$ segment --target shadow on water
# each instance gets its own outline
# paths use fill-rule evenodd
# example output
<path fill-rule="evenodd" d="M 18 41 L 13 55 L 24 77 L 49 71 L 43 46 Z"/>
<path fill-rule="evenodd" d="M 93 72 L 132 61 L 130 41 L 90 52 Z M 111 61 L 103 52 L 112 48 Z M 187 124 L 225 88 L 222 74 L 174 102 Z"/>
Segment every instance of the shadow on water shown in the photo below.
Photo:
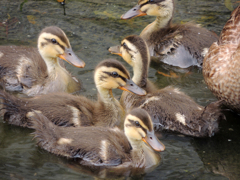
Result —
<path fill-rule="evenodd" d="M 132 69 L 119 57 L 112 55 L 107 51 L 108 47 L 119 44 L 123 37 L 132 34 L 139 34 L 144 27 L 154 20 L 154 17 L 141 17 L 126 21 L 120 20 L 120 16 L 135 5 L 137 1 L 121 0 L 67 0 L 64 6 L 55 0 L 0 0 L 0 45 L 17 45 L 36 46 L 36 40 L 39 32 L 46 26 L 54 25 L 58 26 L 64 30 L 69 38 L 72 46 L 77 55 L 85 61 L 86 65 L 84 69 L 79 69 L 66 64 L 69 71 L 83 82 L 85 90 L 82 94 L 92 99 L 96 99 L 96 90 L 93 80 L 93 71 L 96 64 L 103 59 L 111 58 L 115 58 L 121 61 L 128 69 L 132 74 Z M 160 165 L 151 172 L 142 175 L 135 176 L 131 174 L 117 175 L 110 171 L 110 177 L 115 178 L 128 179 L 129 175 L 133 179 L 221 179 L 239 179 L 240 160 L 239 153 L 240 146 L 239 133 L 240 131 L 239 116 L 227 112 L 227 121 L 220 122 L 220 131 L 214 137 L 201 139 L 165 132 L 159 134 L 159 138 L 166 145 L 166 150 L 161 153 L 162 160 Z M 8 125 L 1 120 L 0 125 L 0 179 L 45 179 L 49 180 L 62 179 L 91 179 L 102 178 L 108 175 L 107 171 L 81 167 L 71 161 L 53 155 L 37 147 L 30 134 L 32 130 L 25 129 Z M 224 0 L 177 0 L 174 18 L 174 22 L 181 22 L 194 21 L 219 34 L 222 28 L 229 17 L 232 9 L 237 6 L 236 1 Z M 164 65 L 159 67 L 153 64 L 149 71 L 149 78 L 160 88 L 170 85 L 176 86 L 190 96 L 197 102 L 202 105 L 206 105 L 217 100 L 207 88 L 203 80 L 201 69 L 194 67 L 190 69 L 177 69 Z M 118 98 L 121 94 L 121 91 L 113 91 Z M 173 75 L 176 77 L 163 76 L 162 72 L 168 75 Z"/>

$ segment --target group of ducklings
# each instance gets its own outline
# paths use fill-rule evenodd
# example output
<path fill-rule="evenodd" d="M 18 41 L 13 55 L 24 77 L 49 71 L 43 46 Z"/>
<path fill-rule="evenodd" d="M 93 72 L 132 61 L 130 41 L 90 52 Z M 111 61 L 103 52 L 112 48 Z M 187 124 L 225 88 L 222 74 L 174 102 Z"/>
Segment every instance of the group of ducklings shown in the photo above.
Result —
<path fill-rule="evenodd" d="M 159 163 L 159 154 L 153 151 L 163 151 L 165 147 L 154 134 L 154 130 L 161 130 L 165 129 L 196 137 L 211 137 L 218 129 L 219 120 L 223 117 L 220 107 L 223 103 L 240 113 L 240 75 L 238 71 L 240 65 L 238 49 L 238 30 L 240 29 L 239 20 L 240 6 L 235 9 L 218 39 L 217 35 L 193 23 L 187 23 L 183 25 L 172 25 L 171 21 L 173 15 L 174 5 L 173 0 L 139 0 L 138 4 L 120 18 L 125 19 L 146 15 L 157 16 L 156 20 L 145 28 L 139 36 L 133 35 L 124 38 L 119 46 L 110 47 L 109 51 L 114 54 L 120 55 L 133 69 L 134 74 L 131 80 L 129 73 L 123 65 L 116 60 L 108 59 L 100 62 L 96 67 L 94 73 L 94 79 L 98 94 L 98 99 L 93 101 L 85 97 L 71 94 L 82 88 L 80 82 L 65 69 L 62 59 L 79 68 L 86 66 L 84 62 L 76 56 L 65 33 L 60 28 L 53 26 L 48 27 L 42 30 L 38 38 L 38 48 L 11 46 L 0 46 L 0 83 L 3 89 L 0 93 L 2 100 L 4 120 L 11 124 L 35 129 L 35 135 L 38 145 L 49 152 L 69 158 L 77 158 L 82 164 L 99 166 L 136 167 L 149 167 Z M 151 60 L 158 61 L 183 68 L 194 65 L 203 66 L 203 75 L 208 86 L 219 100 L 204 107 L 197 104 L 188 96 L 176 88 L 169 86 L 158 90 L 148 79 L 148 71 Z M 112 90 L 118 88 L 124 91 L 119 102 L 113 95 Z M 210 48 L 204 59 L 204 49 Z"/>

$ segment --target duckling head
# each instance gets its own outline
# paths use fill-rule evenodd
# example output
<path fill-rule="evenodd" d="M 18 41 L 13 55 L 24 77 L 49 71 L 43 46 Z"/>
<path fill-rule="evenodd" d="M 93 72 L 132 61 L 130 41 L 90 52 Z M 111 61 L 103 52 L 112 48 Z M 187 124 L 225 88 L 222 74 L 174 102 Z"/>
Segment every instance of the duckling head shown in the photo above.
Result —
<path fill-rule="evenodd" d="M 146 91 L 137 86 L 130 78 L 129 72 L 126 69 L 119 61 L 112 59 L 101 61 L 95 69 L 94 78 L 96 86 L 99 89 L 105 89 L 109 90 L 118 88 L 119 89 L 130 92 L 140 95 L 146 95 Z"/>
<path fill-rule="evenodd" d="M 115 54 L 121 56 L 127 63 L 133 67 L 140 64 L 148 67 L 150 63 L 150 56 L 148 47 L 146 43 L 140 36 L 136 35 L 131 35 L 126 37 L 122 40 L 121 45 L 117 46 L 113 46 L 109 48 L 109 51 L 113 54 Z"/>
<path fill-rule="evenodd" d="M 136 17 L 148 15 L 152 16 L 156 16 L 164 18 L 165 17 L 172 17 L 173 15 L 174 4 L 173 0 L 139 0 L 138 4 L 127 12 L 121 16 L 121 19 L 130 19 Z"/>
<path fill-rule="evenodd" d="M 38 50 L 48 66 L 50 65 L 51 66 L 57 63 L 57 58 L 60 58 L 77 67 L 82 68 L 85 66 L 85 63 L 80 59 L 76 56 L 72 49 L 69 41 L 65 33 L 59 28 L 55 26 L 51 26 L 43 29 L 40 34 L 38 38 Z"/>
<path fill-rule="evenodd" d="M 153 125 L 151 119 L 149 115 L 144 109 L 137 108 L 132 110 L 131 111 L 126 117 L 124 124 L 124 132 L 133 148 L 133 149 L 139 147 L 143 142 L 147 144 L 149 146 L 156 151 L 163 151 L 165 150 L 165 146 L 161 143 L 155 135 L 154 132 Z"/>

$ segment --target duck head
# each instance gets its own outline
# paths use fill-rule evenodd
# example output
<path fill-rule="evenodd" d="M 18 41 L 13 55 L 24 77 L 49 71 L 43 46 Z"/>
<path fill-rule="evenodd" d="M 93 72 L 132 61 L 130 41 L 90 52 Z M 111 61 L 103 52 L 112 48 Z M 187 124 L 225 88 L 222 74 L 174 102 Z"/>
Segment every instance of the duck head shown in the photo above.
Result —
<path fill-rule="evenodd" d="M 55 26 L 51 26 L 43 29 L 40 34 L 38 38 L 38 50 L 48 66 L 50 65 L 51 66 L 57 63 L 57 57 L 66 61 L 70 64 L 77 67 L 82 68 L 86 65 L 85 64 L 81 59 L 79 59 L 73 51 L 71 47 L 70 43 L 65 33 L 59 28 Z"/>
<path fill-rule="evenodd" d="M 101 61 L 95 69 L 94 78 L 97 88 L 107 89 L 109 90 L 118 88 L 119 89 L 130 92 L 140 95 L 146 95 L 146 91 L 137 86 L 131 79 L 129 74 L 127 70 L 125 68 L 119 61 L 111 59 Z"/>
<path fill-rule="evenodd" d="M 139 147 L 139 145 L 144 144 L 145 144 L 152 148 L 153 150 L 158 151 L 163 151 L 165 150 L 165 146 L 161 143 L 155 135 L 154 132 L 152 121 L 149 115 L 144 109 L 137 108 L 132 110 L 131 111 L 126 117 L 124 124 L 124 132 L 133 148 L 134 150 L 134 147 Z"/>
<path fill-rule="evenodd" d="M 164 18 L 165 17 L 172 17 L 173 15 L 174 4 L 173 0 L 139 0 L 137 5 L 121 16 L 121 19 L 130 19 L 136 17 L 148 15 L 151 16 L 156 16 Z"/>

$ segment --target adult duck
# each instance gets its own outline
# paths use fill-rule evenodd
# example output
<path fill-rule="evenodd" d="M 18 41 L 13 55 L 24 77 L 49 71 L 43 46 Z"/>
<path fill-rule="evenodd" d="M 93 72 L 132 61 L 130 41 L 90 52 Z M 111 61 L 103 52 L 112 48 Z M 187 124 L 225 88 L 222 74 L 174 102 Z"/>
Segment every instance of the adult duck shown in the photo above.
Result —
<path fill-rule="evenodd" d="M 40 94 L 45 94 L 53 92 L 63 92 L 72 93 L 80 90 L 81 86 L 79 81 L 75 78 L 67 71 L 63 65 L 63 62 L 59 61 L 59 58 L 66 61 L 72 65 L 81 68 L 85 67 L 85 63 L 76 56 L 72 49 L 69 41 L 65 33 L 59 28 L 55 26 L 51 26 L 43 29 L 39 35 L 38 40 L 38 48 L 31 47 L 17 46 L 0 46 L 0 86 L 8 91 L 18 93 L 24 94 L 28 96 L 34 96 Z"/>
<path fill-rule="evenodd" d="M 220 102 L 213 103 L 205 107 L 199 105 L 191 98 L 176 88 L 170 86 L 158 90 L 148 79 L 148 72 L 150 61 L 150 57 L 147 44 L 140 36 L 132 35 L 123 39 L 120 46 L 112 47 L 108 50 L 115 54 L 122 56 L 124 60 L 132 66 L 134 75 L 132 80 L 140 87 L 147 91 L 147 95 L 143 97 L 139 97 L 128 93 L 123 93 L 120 101 L 124 108 L 128 110 L 137 107 L 147 110 L 146 111 L 150 114 L 154 124 L 159 131 L 165 129 L 178 132 L 187 135 L 199 137 L 210 136 L 214 135 L 214 133 L 218 131 L 218 122 L 222 115 L 218 106 L 222 103 Z"/>
<path fill-rule="evenodd" d="M 71 126 L 75 127 L 82 126 L 89 126 L 93 125 L 98 126 L 104 126 L 113 127 L 116 125 L 122 128 L 125 115 L 125 112 L 118 100 L 113 97 L 112 90 L 117 88 L 135 93 L 141 95 L 146 95 L 146 92 L 140 88 L 131 80 L 128 72 L 122 64 L 116 60 L 110 59 L 101 62 L 95 67 L 94 79 L 98 92 L 98 101 L 93 101 L 83 96 L 77 96 L 66 93 L 51 93 L 30 98 L 19 98 L 3 91 L 0 92 L 0 96 L 3 100 L 3 109 L 4 119 L 10 124 L 31 128 L 32 124 L 28 117 L 30 116 L 33 109 L 40 112 L 57 125 L 62 126 Z"/>
<path fill-rule="evenodd" d="M 205 57 L 203 63 L 203 76 L 208 87 L 219 100 L 223 100 L 224 104 L 238 113 L 240 113 L 240 75 L 239 71 L 240 67 L 240 49 L 239 45 L 240 39 L 239 33 L 240 29 L 240 6 L 238 6 L 232 13 L 230 18 L 225 25 L 223 29 L 217 42 L 213 43 Z"/>
<path fill-rule="evenodd" d="M 42 148 L 54 154 L 73 159 L 81 164 L 95 166 L 115 167 L 116 169 L 133 167 L 138 168 L 150 168 L 151 166 L 155 166 L 159 163 L 160 159 L 159 153 L 154 152 L 157 151 L 164 151 L 165 147 L 158 139 L 155 135 L 152 122 L 150 117 L 146 111 L 141 109 L 133 109 L 126 117 L 124 123 L 124 132 L 118 128 L 100 127 L 79 127 L 75 128 L 69 127 L 60 127 L 55 125 L 42 114 L 33 112 L 31 117 L 35 131 L 34 133 L 37 140 L 37 144 Z"/>
<path fill-rule="evenodd" d="M 152 16 L 157 16 L 156 20 L 143 29 L 140 35 L 147 43 L 148 47 L 149 47 L 151 59 L 156 62 L 163 62 L 170 65 L 177 66 L 182 68 L 186 68 L 190 66 L 202 66 L 202 62 L 204 57 L 203 54 L 205 52 L 205 48 L 209 48 L 213 42 L 217 41 L 217 35 L 198 25 L 193 23 L 177 24 L 172 24 L 172 21 L 174 9 L 174 0 L 139 0 L 138 4 L 120 17 L 123 19 L 129 19 L 135 17 L 147 15 Z"/>

